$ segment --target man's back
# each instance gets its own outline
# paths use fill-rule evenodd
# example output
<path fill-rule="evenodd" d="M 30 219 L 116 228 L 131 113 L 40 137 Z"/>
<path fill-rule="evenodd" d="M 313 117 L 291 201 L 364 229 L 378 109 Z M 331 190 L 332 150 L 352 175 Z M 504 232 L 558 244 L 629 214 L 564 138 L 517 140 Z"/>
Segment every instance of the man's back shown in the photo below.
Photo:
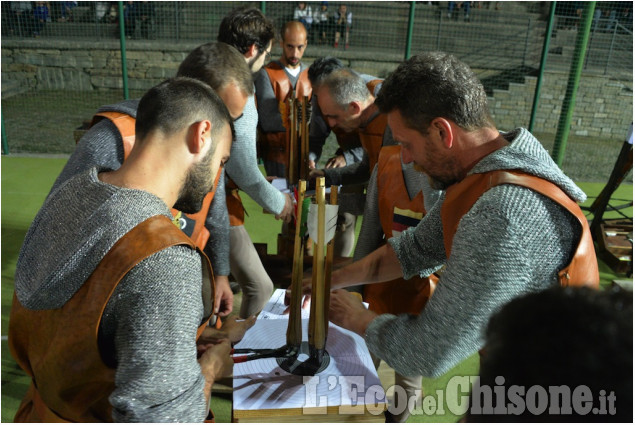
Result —
<path fill-rule="evenodd" d="M 203 315 L 201 291 L 201 263 L 197 253 L 188 248 L 172 247 L 151 256 L 126 275 L 107 304 L 100 329 L 100 340 L 117 361 L 116 389 L 111 396 L 114 421 L 140 420 L 153 422 L 189 417 L 191 421 L 198 420 L 196 405 L 204 410 L 203 387 L 204 381 L 192 350 L 195 346 L 192 338 Z M 27 234 L 16 268 L 16 295 L 25 307 L 33 309 L 52 309 L 61 307 L 74 295 L 116 241 L 144 219 L 159 214 L 170 218 L 170 211 L 160 199 L 144 191 L 120 188 L 100 182 L 94 169 L 69 180 L 50 195 Z M 146 397 L 157 394 L 158 382 L 165 382 L 166 387 L 159 398 Z M 192 308 L 179 301 L 184 297 L 200 307 Z M 143 401 L 135 405 L 128 404 L 132 397 Z M 186 333 L 170 331 L 178 328 L 192 330 Z M 159 371 L 149 364 L 163 364 Z M 157 351 L 158 342 L 168 345 Z M 173 400 L 175 394 L 180 394 L 182 400 Z M 156 406 L 155 410 L 148 410 L 148 406 Z"/>

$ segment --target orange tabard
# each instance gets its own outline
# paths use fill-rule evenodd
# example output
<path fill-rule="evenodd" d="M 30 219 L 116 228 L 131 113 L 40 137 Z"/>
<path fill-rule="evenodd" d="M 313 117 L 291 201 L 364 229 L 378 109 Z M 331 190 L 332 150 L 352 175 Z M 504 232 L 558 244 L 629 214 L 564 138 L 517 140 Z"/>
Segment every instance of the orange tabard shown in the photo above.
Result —
<path fill-rule="evenodd" d="M 535 191 L 549 198 L 563 207 L 576 217 L 581 226 L 582 231 L 579 243 L 570 263 L 558 273 L 560 286 L 582 286 L 599 287 L 599 277 L 598 266 L 593 243 L 587 221 L 578 204 L 574 201 L 556 185 L 544 179 L 522 172 L 506 170 L 499 170 L 486 173 L 470 175 L 460 182 L 448 188 L 446 192 L 446 197 L 441 209 L 446 257 L 450 256 L 453 239 L 462 217 L 468 212 L 483 193 L 495 186 L 502 184 L 515 184 Z"/>
<path fill-rule="evenodd" d="M 422 191 L 418 193 L 412 200 L 409 196 L 403 176 L 400 157 L 400 146 L 389 146 L 381 149 L 378 161 L 377 183 L 379 215 L 383 231 L 387 239 L 394 236 L 407 228 L 415 226 L 425 214 Z M 364 286 L 364 298 L 369 304 L 369 309 L 380 314 L 388 313 L 395 314 L 407 313 L 419 314 L 432 294 L 437 278 L 433 276 L 432 279 L 416 277 L 407 280 L 400 278 L 389 282 Z"/>
<path fill-rule="evenodd" d="M 201 210 L 193 214 L 187 214 L 173 208 L 171 211 L 174 217 L 174 223 L 186 234 L 193 240 L 200 249 L 204 249 L 210 235 L 209 230 L 205 227 L 205 223 L 218 181 L 222 174 L 222 166 L 216 175 L 213 190 L 205 196 Z M 127 158 L 135 142 L 135 118 L 127 114 L 118 112 L 101 112 L 94 115 L 91 126 L 101 119 L 106 118 L 110 119 L 117 127 L 122 136 L 124 152 L 124 160 Z"/>
<path fill-rule="evenodd" d="M 119 240 L 115 244 L 98 265 L 89 278 L 63 307 L 52 310 L 31 310 L 23 307 L 14 294 L 9 327 L 9 345 L 12 355 L 19 365 L 33 380 L 14 418 L 15 422 L 112 422 L 112 407 L 107 400 L 114 388 L 115 369 L 109 365 L 114 359 L 103 358 L 98 345 L 99 327 L 103 312 L 117 285 L 132 268 L 147 257 L 170 246 L 179 245 L 189 246 L 200 254 L 202 262 L 204 304 L 211 313 L 214 296 L 214 287 L 211 267 L 205 254 L 165 216 L 154 216 L 139 224 Z M 206 317 L 199 328 L 197 339 L 207 324 L 210 317 Z"/>
<path fill-rule="evenodd" d="M 387 124 L 387 115 L 379 113 L 364 128 L 359 130 L 359 136 L 362 146 L 367 153 L 369 160 L 369 174 L 373 169 L 378 160 L 380 150 L 382 149 L 383 137 Z"/>
<path fill-rule="evenodd" d="M 312 89 L 311 84 L 308 78 L 308 69 L 304 69 L 299 75 L 294 89 L 292 86 L 286 73 L 279 63 L 275 62 L 271 62 L 264 68 L 267 73 L 273 89 L 276 98 L 279 104 L 279 110 L 283 124 L 288 130 L 290 127 L 286 101 L 293 94 L 296 99 L 301 99 L 305 96 L 310 99 L 312 94 Z M 259 144 L 260 154 L 265 160 L 282 164 L 288 169 L 289 160 L 288 155 L 290 151 L 290 141 L 288 136 L 289 131 L 267 133 L 263 132 L 259 134 Z M 296 147 L 296 152 L 299 152 L 299 147 Z M 296 160 L 296 165 L 300 162 Z"/>

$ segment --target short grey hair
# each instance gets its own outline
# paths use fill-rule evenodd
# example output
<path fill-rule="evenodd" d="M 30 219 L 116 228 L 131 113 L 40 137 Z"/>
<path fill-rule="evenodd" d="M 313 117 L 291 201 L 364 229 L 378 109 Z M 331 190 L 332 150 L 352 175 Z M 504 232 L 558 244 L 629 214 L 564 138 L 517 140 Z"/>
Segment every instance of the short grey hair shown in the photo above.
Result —
<path fill-rule="evenodd" d="M 363 78 L 356 72 L 349 68 L 342 68 L 334 71 L 323 80 L 320 85 L 328 90 L 335 103 L 344 110 L 351 102 L 362 102 L 370 97 L 370 93 Z"/>

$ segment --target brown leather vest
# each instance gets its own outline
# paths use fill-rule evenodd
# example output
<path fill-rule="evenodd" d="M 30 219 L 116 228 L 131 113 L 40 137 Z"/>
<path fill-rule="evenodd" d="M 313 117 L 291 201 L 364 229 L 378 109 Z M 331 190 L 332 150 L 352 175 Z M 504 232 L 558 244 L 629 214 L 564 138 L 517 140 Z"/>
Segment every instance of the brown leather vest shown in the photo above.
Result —
<path fill-rule="evenodd" d="M 222 173 L 222 166 L 216 175 L 213 190 L 205 196 L 201 210 L 193 214 L 187 214 L 173 208 L 171 211 L 174 217 L 174 223 L 190 237 L 202 251 L 204 249 L 210 236 L 209 230 L 205 227 L 205 223 L 218 181 Z M 111 120 L 116 126 L 122 136 L 124 152 L 124 161 L 128 156 L 135 142 L 135 118 L 127 114 L 118 112 L 98 112 L 93 118 L 91 126 L 97 123 L 100 119 L 107 118 Z"/>
<path fill-rule="evenodd" d="M 382 229 L 387 239 L 393 236 L 393 231 L 396 225 L 400 230 L 416 225 L 425 214 L 423 195 L 421 191 L 412 199 L 410 199 L 405 183 L 401 166 L 400 154 L 401 150 L 400 146 L 389 146 L 381 149 L 378 160 L 377 183 L 379 216 L 381 223 Z M 369 304 L 369 309 L 379 314 L 389 313 L 394 314 L 408 313 L 413 314 L 419 314 L 434 291 L 437 279 L 435 276 L 423 278 L 416 276 L 407 280 L 400 278 L 388 282 L 364 286 L 364 298 Z"/>
<path fill-rule="evenodd" d="M 549 198 L 563 207 L 576 217 L 581 226 L 582 231 L 579 243 L 571 261 L 565 268 L 558 273 L 560 286 L 589 286 L 597 288 L 599 284 L 599 277 L 598 266 L 593 243 L 589 229 L 588 223 L 579 206 L 555 184 L 538 177 L 521 172 L 513 171 L 498 170 L 493 172 L 470 175 L 460 182 L 448 188 L 446 192 L 446 197 L 441 209 L 446 257 L 450 256 L 453 239 L 461 219 L 471 208 L 484 192 L 495 186 L 502 184 L 513 184 L 525 187 L 535 191 Z"/>
<path fill-rule="evenodd" d="M 165 216 L 154 216 L 139 224 L 115 243 L 83 285 L 62 308 L 51 310 L 30 310 L 22 306 L 14 294 L 9 327 L 9 347 L 18 364 L 32 379 L 32 383 L 15 416 L 15 422 L 97 422 L 112 421 L 112 408 L 107 399 L 114 389 L 115 369 L 104 364 L 98 344 L 99 327 L 103 312 L 116 287 L 126 274 L 141 261 L 153 254 L 174 245 L 184 245 L 196 250 L 201 256 L 203 271 L 203 295 L 205 310 L 211 313 L 214 299 L 214 287 L 210 262 L 201 250 Z M 208 315 L 198 328 L 197 340 L 208 322 Z"/>
<path fill-rule="evenodd" d="M 359 130 L 359 136 L 362 146 L 367 153 L 369 160 L 369 172 L 372 172 L 373 169 L 378 160 L 379 154 L 382 147 L 384 133 L 387 125 L 387 115 L 380 113 L 374 117 L 371 122 L 367 124 L 365 128 Z"/>
<path fill-rule="evenodd" d="M 283 123 L 286 128 L 290 127 L 288 122 L 289 116 L 287 109 L 287 100 L 293 93 L 296 99 L 301 99 L 305 96 L 310 99 L 312 94 L 312 87 L 308 75 L 308 69 L 304 69 L 298 76 L 296 83 L 295 88 L 291 85 L 289 78 L 283 68 L 276 62 L 271 62 L 263 68 L 267 72 L 275 96 L 278 101 L 281 118 Z M 267 161 L 278 163 L 284 165 L 285 169 L 288 169 L 289 164 L 290 140 L 288 136 L 288 130 L 283 132 L 260 132 L 258 144 L 260 156 Z M 295 150 L 299 153 L 299 145 Z"/>

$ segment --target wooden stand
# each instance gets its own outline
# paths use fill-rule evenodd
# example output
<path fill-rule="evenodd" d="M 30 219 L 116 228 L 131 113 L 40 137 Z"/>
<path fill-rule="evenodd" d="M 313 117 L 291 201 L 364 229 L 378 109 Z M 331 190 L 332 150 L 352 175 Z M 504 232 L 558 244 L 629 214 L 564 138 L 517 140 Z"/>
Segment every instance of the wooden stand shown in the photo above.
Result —
<path fill-rule="evenodd" d="M 233 411 L 232 422 L 241 423 L 380 423 L 385 422 L 385 417 L 383 413 L 384 407 L 379 408 L 382 413 L 376 414 L 370 413 L 369 409 L 376 409 L 376 406 L 361 406 L 365 413 L 355 414 L 346 412 L 357 408 L 340 406 L 332 406 L 326 408 L 326 414 L 322 408 L 272 409 Z"/>

